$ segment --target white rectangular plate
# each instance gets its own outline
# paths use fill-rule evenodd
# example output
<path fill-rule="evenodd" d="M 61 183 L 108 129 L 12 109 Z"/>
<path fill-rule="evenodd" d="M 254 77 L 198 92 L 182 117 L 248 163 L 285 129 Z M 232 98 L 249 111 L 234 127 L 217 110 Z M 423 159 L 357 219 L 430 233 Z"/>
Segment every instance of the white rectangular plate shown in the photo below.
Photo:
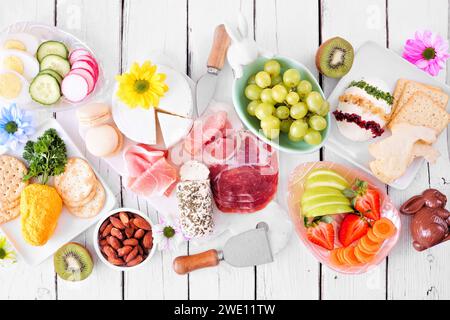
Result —
<path fill-rule="evenodd" d="M 20 217 L 12 221 L 0 226 L 0 228 L 27 264 L 34 266 L 41 263 L 59 249 L 63 245 L 71 240 L 86 230 L 98 221 L 103 218 L 115 207 L 116 203 L 115 196 L 98 173 L 93 169 L 98 179 L 102 184 L 106 193 L 106 198 L 104 206 L 101 212 L 95 217 L 88 219 L 77 218 L 69 213 L 64 206 L 54 234 L 44 246 L 37 247 L 27 244 L 24 240 L 21 234 L 21 226 Z M 35 135 L 31 139 L 34 141 L 48 129 L 55 128 L 59 135 L 64 141 L 66 145 L 68 157 L 75 157 L 84 158 L 71 139 L 55 119 L 50 119 L 37 128 Z M 22 148 L 19 150 L 5 153 L 22 159 Z"/>
<path fill-rule="evenodd" d="M 373 42 L 367 42 L 361 46 L 356 55 L 352 69 L 346 76 L 341 79 L 330 96 L 329 101 L 333 112 L 338 104 L 338 98 L 353 80 L 359 80 L 362 78 L 378 78 L 386 82 L 393 93 L 398 79 L 403 78 L 416 81 L 441 88 L 446 93 L 450 95 L 450 88 L 408 62 L 392 50 L 387 49 Z M 374 159 L 369 153 L 368 146 L 378 139 L 382 139 L 391 134 L 387 132 L 380 137 L 367 142 L 357 142 L 351 141 L 341 135 L 337 127 L 334 116 L 332 116 L 331 132 L 325 146 L 345 158 L 356 166 L 370 174 L 372 174 L 368 163 Z M 403 176 L 390 184 L 393 188 L 404 190 L 411 184 L 425 159 L 421 158 L 414 161 Z M 440 156 L 447 156 L 445 153 Z"/>

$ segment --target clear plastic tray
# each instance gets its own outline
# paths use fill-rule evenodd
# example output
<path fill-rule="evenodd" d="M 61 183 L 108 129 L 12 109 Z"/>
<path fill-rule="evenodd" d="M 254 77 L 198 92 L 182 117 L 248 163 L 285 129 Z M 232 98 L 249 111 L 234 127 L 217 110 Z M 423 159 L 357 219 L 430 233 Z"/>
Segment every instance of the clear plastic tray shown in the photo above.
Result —
<path fill-rule="evenodd" d="M 289 213 L 294 224 L 296 232 L 305 245 L 318 260 L 332 269 L 344 274 L 357 274 L 364 273 L 373 268 L 385 259 L 398 240 L 401 228 L 401 222 L 398 210 L 395 207 L 386 193 L 383 189 L 377 188 L 380 192 L 381 198 L 381 216 L 389 219 L 393 222 L 397 229 L 396 234 L 391 238 L 385 241 L 381 249 L 373 260 L 369 263 L 358 266 L 335 266 L 329 261 L 330 251 L 320 247 L 310 242 L 306 236 L 306 231 L 301 214 L 301 207 L 300 203 L 304 190 L 303 186 L 308 173 L 312 170 L 318 168 L 324 168 L 331 169 L 337 172 L 347 179 L 351 184 L 356 178 L 366 181 L 373 186 L 377 186 L 376 180 L 368 175 L 358 170 L 349 168 L 332 162 L 311 162 L 300 165 L 294 170 L 290 176 L 288 188 L 288 201 Z M 335 246 L 340 243 L 337 238 L 338 230 L 336 227 L 340 225 L 344 215 L 337 215 L 333 223 L 335 226 Z"/>
<path fill-rule="evenodd" d="M 17 105 L 24 109 L 34 111 L 34 110 L 41 111 L 57 112 L 71 110 L 87 103 L 95 101 L 103 92 L 107 86 L 100 60 L 86 44 L 74 36 L 53 26 L 31 22 L 18 22 L 8 27 L 1 32 L 0 37 L 4 37 L 8 34 L 17 33 L 28 33 L 33 35 L 38 38 L 39 41 L 54 40 L 64 42 L 70 51 L 80 48 L 88 49 L 97 61 L 99 68 L 99 75 L 95 89 L 82 101 L 75 103 L 69 101 L 62 97 L 58 103 L 48 106 L 41 105 L 33 101 L 27 104 Z"/>

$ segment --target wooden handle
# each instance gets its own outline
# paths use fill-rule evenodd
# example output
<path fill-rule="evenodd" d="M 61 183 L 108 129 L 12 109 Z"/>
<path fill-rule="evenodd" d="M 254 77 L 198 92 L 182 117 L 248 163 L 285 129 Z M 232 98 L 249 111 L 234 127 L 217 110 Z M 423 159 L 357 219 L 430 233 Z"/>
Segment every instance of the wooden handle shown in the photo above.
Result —
<path fill-rule="evenodd" d="M 227 33 L 223 24 L 217 26 L 215 30 L 213 43 L 210 54 L 208 59 L 207 66 L 220 70 L 223 68 L 227 51 L 230 44 L 230 38 Z"/>
<path fill-rule="evenodd" d="M 202 268 L 217 266 L 219 263 L 219 259 L 217 250 L 212 249 L 201 253 L 189 256 L 181 256 L 174 259 L 173 266 L 174 271 L 178 274 L 183 275 Z"/>

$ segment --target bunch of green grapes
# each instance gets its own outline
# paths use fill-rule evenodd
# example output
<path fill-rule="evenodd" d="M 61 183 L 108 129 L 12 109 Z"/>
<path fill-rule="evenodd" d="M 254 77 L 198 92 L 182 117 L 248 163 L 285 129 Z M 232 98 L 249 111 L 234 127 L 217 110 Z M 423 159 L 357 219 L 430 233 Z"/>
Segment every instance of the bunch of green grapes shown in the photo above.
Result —
<path fill-rule="evenodd" d="M 320 132 L 327 128 L 327 124 L 326 117 L 329 111 L 329 103 L 323 99 L 320 93 L 312 90 L 312 85 L 309 81 L 301 79 L 300 71 L 293 69 L 288 69 L 281 75 L 281 67 L 278 61 L 274 60 L 268 60 L 264 66 L 264 70 L 257 73 L 249 78 L 245 91 L 245 95 L 250 101 L 247 107 L 247 112 L 260 120 L 260 125 L 265 136 L 270 139 L 275 139 L 279 136 L 280 132 L 287 134 L 290 140 L 295 142 L 303 140 L 310 145 L 318 145 L 323 141 Z"/>

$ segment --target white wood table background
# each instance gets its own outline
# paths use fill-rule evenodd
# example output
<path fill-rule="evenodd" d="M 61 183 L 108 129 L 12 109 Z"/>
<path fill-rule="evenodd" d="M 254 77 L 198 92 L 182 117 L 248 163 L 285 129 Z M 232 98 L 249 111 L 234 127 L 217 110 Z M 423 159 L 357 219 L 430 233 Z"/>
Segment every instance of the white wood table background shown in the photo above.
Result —
<path fill-rule="evenodd" d="M 162 51 L 171 57 L 175 68 L 190 75 L 195 81 L 204 73 L 214 27 L 228 19 L 235 19 L 241 10 L 250 23 L 250 29 L 258 44 L 274 52 L 293 57 L 306 65 L 318 75 L 314 66 L 314 56 L 319 43 L 335 35 L 346 37 L 357 49 L 364 41 L 371 40 L 400 52 L 405 40 L 419 29 L 430 29 L 447 38 L 449 0 L 150 0 L 0 0 L 0 28 L 15 22 L 29 20 L 55 25 L 74 34 L 88 43 L 101 58 L 107 77 L 111 78 L 137 59 L 145 59 L 151 52 Z M 170 269 L 175 253 L 157 253 L 151 263 L 141 270 L 125 274 L 111 270 L 97 261 L 93 275 L 83 284 L 73 284 L 59 280 L 54 273 L 51 258 L 38 267 L 29 267 L 21 261 L 11 267 L 0 269 L 0 299 L 299 299 L 450 299 L 450 242 L 421 253 L 416 252 L 412 247 L 408 229 L 408 218 L 402 218 L 404 228 L 398 244 L 387 259 L 370 273 L 357 276 L 343 276 L 318 263 L 307 251 L 295 234 L 287 246 L 277 257 L 274 263 L 254 268 L 234 269 L 224 264 L 218 268 L 195 272 L 188 276 L 178 276 Z M 438 143 L 442 156 L 436 165 L 423 167 L 413 184 L 407 191 L 387 190 L 397 205 L 428 187 L 436 187 L 450 196 L 450 165 L 447 154 L 446 138 L 444 133 Z M 122 185 L 122 179 L 103 162 L 87 155 L 115 192 L 118 203 L 124 206 L 140 208 L 156 219 L 157 215 L 145 201 L 127 192 Z M 301 162 L 324 160 L 343 162 L 340 157 L 323 148 L 320 152 L 305 156 L 280 155 L 281 178 L 279 190 L 279 200 L 284 202 L 288 173 Z M 82 147 L 78 133 L 68 124 L 74 120 L 72 113 L 60 113 L 55 116 L 70 132 L 75 141 Z M 216 95 L 219 100 L 230 101 L 230 88 L 220 83 Z M 92 249 L 92 229 L 76 239 Z M 320 78 L 327 96 L 337 83 L 330 79 Z M 187 244 L 179 253 L 187 254 L 189 249 Z M 446 81 L 446 71 L 440 74 L 441 81 Z"/>

